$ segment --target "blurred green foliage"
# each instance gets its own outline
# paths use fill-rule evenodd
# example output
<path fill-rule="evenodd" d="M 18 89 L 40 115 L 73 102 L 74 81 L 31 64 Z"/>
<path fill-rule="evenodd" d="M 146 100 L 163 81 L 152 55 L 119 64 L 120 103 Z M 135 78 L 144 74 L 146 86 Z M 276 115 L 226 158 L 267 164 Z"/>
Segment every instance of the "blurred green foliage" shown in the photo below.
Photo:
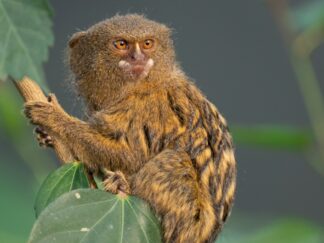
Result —
<path fill-rule="evenodd" d="M 321 0 L 312 0 L 297 7 L 289 11 L 292 23 L 296 30 L 302 30 L 300 31 L 306 30 L 310 28 L 324 27 L 324 2 Z"/>
<path fill-rule="evenodd" d="M 32 208 L 34 201 L 35 191 L 31 185 L 22 185 L 13 175 L 14 175 L 13 171 L 7 170 L 1 165 L 0 176 L 0 190 L 1 192 L 0 209 L 1 218 L 0 223 L 0 242 L 9 243 L 21 243 L 26 242 L 35 218 Z M 4 163 L 9 161 L 0 161 Z"/>
<path fill-rule="evenodd" d="M 32 128 L 28 125 L 22 114 L 22 101 L 16 90 L 8 83 L 3 83 L 9 75 L 20 80 L 25 75 L 29 75 L 35 79 L 45 88 L 42 64 L 48 58 L 48 46 L 53 44 L 54 38 L 51 28 L 52 24 L 51 20 L 52 12 L 51 8 L 48 2 L 44 0 L 18 0 L 8 1 L 0 0 L 0 132 L 1 136 L 5 136 L 12 144 L 13 149 L 15 150 L 21 163 L 25 164 L 29 170 L 28 174 L 34 183 L 27 184 L 23 184 L 15 177 L 19 178 L 19 174 L 9 170 L 5 164 L 10 164 L 1 153 L 0 185 L 1 189 L 0 212 L 1 216 L 0 225 L 0 242 L 12 243 L 19 242 L 25 242 L 28 237 L 30 230 L 35 219 L 32 210 L 36 194 L 35 185 L 40 186 L 38 185 L 55 165 L 50 156 L 46 153 L 40 150 L 31 135 Z"/>
<path fill-rule="evenodd" d="M 244 225 L 250 225 L 249 220 L 238 220 L 240 223 L 240 225 L 235 224 L 231 227 L 225 228 L 224 233 L 222 234 L 218 243 L 322 243 L 324 240 L 323 229 L 309 222 L 296 218 L 276 220 L 274 222 L 266 224 L 262 227 L 258 226 L 252 227 L 250 226 L 248 230 Z"/>
<path fill-rule="evenodd" d="M 22 102 L 20 97 L 10 83 L 3 83 L 9 75 L 18 80 L 27 74 L 34 79 L 46 90 L 46 85 L 42 65 L 48 56 L 48 47 L 53 44 L 54 38 L 51 30 L 53 11 L 47 0 L 0 0 L 0 134 L 8 137 L 19 158 L 29 169 L 29 173 L 34 183 L 22 184 L 14 177 L 14 173 L 4 165 L 6 158 L 1 155 L 0 184 L 1 193 L 0 208 L 0 242 L 16 243 L 21 242 L 26 242 L 35 218 L 32 208 L 36 194 L 36 188 L 43 179 L 54 167 L 55 163 L 48 154 L 39 150 L 31 135 L 31 128 L 23 118 L 21 113 Z M 320 154 L 323 149 L 321 141 L 324 141 L 324 131 L 317 124 L 324 120 L 313 107 L 320 111 L 323 106 L 321 94 L 317 92 L 317 96 L 302 91 L 310 84 L 316 91 L 317 81 L 307 56 L 300 57 L 300 51 L 298 55 L 292 55 L 292 61 L 298 56 L 298 65 L 308 68 L 308 75 L 300 72 L 297 66 L 296 75 L 300 84 L 305 103 L 308 108 L 312 125 L 310 128 L 299 128 L 292 126 L 271 125 L 237 126 L 232 127 L 234 140 L 237 146 L 246 145 L 271 149 L 282 149 L 299 152 L 317 148 Z M 239 217 L 234 214 L 218 242 L 223 243 L 265 243 L 269 242 L 288 243 L 319 243 L 324 242 L 323 235 L 323 228 L 299 219 L 286 219 L 275 221 L 262 227 L 252 226 L 248 229 L 244 226 L 249 225 L 250 219 L 246 217 Z M 295 32 L 307 32 L 312 29 L 312 35 L 301 36 L 310 43 L 311 51 L 323 42 L 324 10 L 324 2 L 311 0 L 306 5 L 293 9 L 286 9 L 284 19 L 289 35 L 298 40 L 300 36 L 296 36 Z M 293 49 L 289 43 L 288 47 L 295 51 L 299 49 Z M 302 53 L 311 53 L 304 50 L 304 49 Z"/>
<path fill-rule="evenodd" d="M 235 144 L 239 144 L 246 145 L 268 149 L 276 149 L 298 151 L 305 151 L 313 146 L 313 137 L 310 129 L 304 129 L 286 125 L 267 125 L 255 125 L 245 126 L 235 125 L 231 127 L 231 131 L 233 135 L 234 141 Z"/>

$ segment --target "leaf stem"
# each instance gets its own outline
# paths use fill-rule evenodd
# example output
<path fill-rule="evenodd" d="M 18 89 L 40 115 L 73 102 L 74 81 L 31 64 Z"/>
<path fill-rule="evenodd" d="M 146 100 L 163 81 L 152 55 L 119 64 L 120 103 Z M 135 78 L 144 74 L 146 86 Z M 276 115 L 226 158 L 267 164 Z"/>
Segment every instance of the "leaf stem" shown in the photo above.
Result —
<path fill-rule="evenodd" d="M 307 56 L 300 55 L 300 52 L 298 52 L 298 49 L 292 48 L 291 59 L 292 65 L 298 81 L 299 87 L 301 93 L 307 110 L 314 134 L 314 136 L 318 144 L 320 156 L 322 161 L 324 161 L 324 102 L 320 87 L 310 56 L 306 55 Z"/>
<path fill-rule="evenodd" d="M 317 167 L 318 172 L 324 171 L 324 100 L 316 73 L 311 60 L 311 55 L 323 42 L 323 33 L 322 28 L 316 25 L 311 26 L 300 34 L 296 32 L 290 18 L 288 18 L 290 12 L 288 2 L 285 0 L 283 5 L 281 0 L 268 0 L 269 5 L 280 28 L 288 48 L 293 69 L 297 79 L 300 91 L 306 107 L 309 117 L 313 132 L 317 142 L 321 159 L 321 166 L 323 170 L 319 171 Z"/>

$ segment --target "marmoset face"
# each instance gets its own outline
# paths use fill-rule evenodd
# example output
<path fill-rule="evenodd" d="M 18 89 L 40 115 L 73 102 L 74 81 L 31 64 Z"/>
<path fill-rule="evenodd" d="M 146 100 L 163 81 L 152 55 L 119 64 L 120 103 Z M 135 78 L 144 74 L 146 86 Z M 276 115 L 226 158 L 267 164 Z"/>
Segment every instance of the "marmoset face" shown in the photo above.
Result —
<path fill-rule="evenodd" d="M 114 54 L 120 57 L 120 61 L 118 63 L 119 67 L 125 76 L 134 79 L 141 79 L 146 78 L 154 64 L 154 61 L 152 56 L 154 53 L 159 42 L 156 39 L 147 37 L 141 40 L 128 40 L 124 38 L 117 38 L 110 43 L 110 48 Z"/>
<path fill-rule="evenodd" d="M 166 26 L 157 22 L 148 19 L 140 15 L 135 14 L 122 16 L 118 15 L 98 23 L 84 31 L 80 31 L 74 34 L 69 41 L 69 63 L 74 76 L 74 81 L 79 94 L 86 99 L 88 103 L 95 104 L 96 107 L 100 107 L 107 100 L 117 96 L 124 86 L 139 81 L 145 81 L 154 82 L 161 80 L 168 79 L 177 64 L 175 60 L 175 53 L 171 36 L 171 30 Z M 103 98 L 104 94 L 108 98 Z"/>

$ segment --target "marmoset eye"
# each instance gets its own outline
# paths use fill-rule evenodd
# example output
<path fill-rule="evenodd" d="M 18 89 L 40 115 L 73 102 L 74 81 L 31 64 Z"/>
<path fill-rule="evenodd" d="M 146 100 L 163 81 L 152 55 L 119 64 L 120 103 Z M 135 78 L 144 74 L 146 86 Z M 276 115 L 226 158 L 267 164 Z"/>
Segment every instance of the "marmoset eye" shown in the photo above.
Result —
<path fill-rule="evenodd" d="M 120 50 L 124 50 L 128 49 L 128 44 L 126 40 L 122 39 L 120 40 L 114 41 L 114 43 L 113 43 L 116 48 Z"/>

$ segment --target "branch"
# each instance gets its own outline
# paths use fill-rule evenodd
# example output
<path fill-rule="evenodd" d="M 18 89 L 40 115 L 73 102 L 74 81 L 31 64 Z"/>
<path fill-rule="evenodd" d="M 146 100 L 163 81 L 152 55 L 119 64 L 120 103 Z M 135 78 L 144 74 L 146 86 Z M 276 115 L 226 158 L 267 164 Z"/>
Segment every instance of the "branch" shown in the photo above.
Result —
<path fill-rule="evenodd" d="M 19 92 L 20 94 L 23 98 L 25 102 L 32 101 L 36 101 L 49 102 L 46 95 L 44 94 L 42 90 L 36 82 L 31 79 L 27 77 L 24 77 L 21 81 L 17 81 L 12 78 L 10 78 Z M 63 164 L 72 162 L 76 160 L 68 147 L 54 134 L 49 133 L 49 136 L 52 138 L 53 142 L 53 148 L 59 159 Z M 87 175 L 92 188 L 97 187 L 92 174 L 88 172 Z"/>
<path fill-rule="evenodd" d="M 12 79 L 12 80 L 20 94 L 23 98 L 25 102 L 33 101 L 37 101 L 48 102 L 47 98 L 39 86 L 32 80 L 27 77 L 25 77 L 19 82 L 18 82 Z M 66 163 L 74 161 L 74 157 L 73 156 L 67 147 L 53 134 L 49 134 L 53 140 L 53 146 L 56 153 L 58 157 L 62 163 Z"/>

